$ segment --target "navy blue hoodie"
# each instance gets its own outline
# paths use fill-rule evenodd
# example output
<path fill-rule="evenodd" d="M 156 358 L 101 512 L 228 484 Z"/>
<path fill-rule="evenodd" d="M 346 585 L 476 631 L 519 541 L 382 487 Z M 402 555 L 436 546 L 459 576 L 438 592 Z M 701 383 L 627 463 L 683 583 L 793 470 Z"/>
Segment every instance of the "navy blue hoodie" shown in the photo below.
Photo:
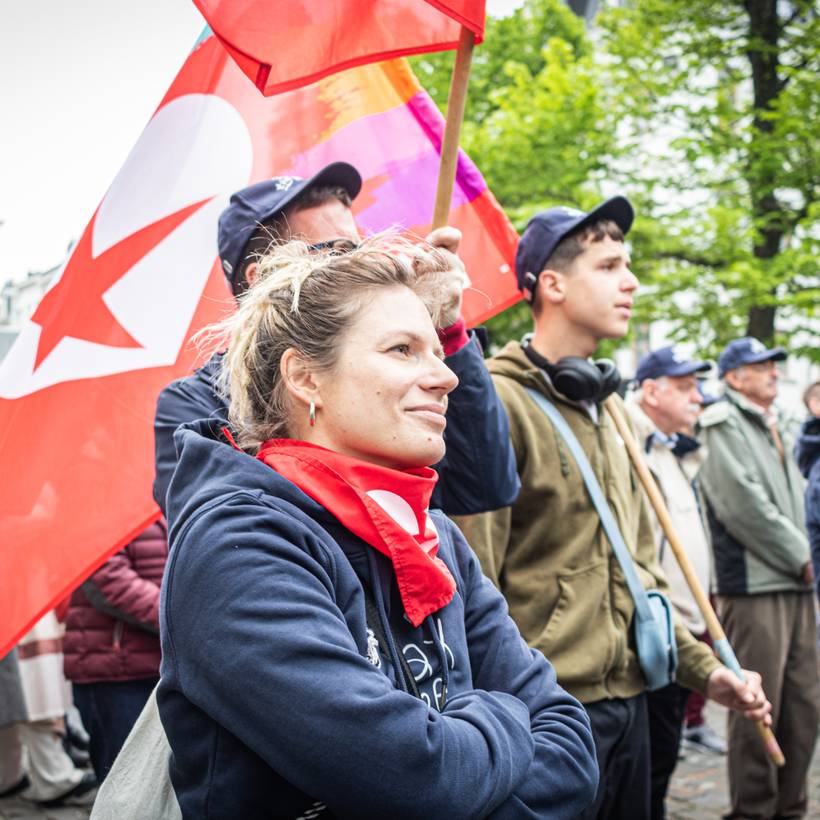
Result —
<path fill-rule="evenodd" d="M 323 508 L 266 465 L 216 439 L 205 421 L 176 433 L 179 462 L 168 493 L 170 550 L 161 603 L 162 678 L 158 693 L 159 710 L 172 748 L 171 777 L 185 818 L 449 818 L 574 818 L 594 798 L 598 773 L 588 719 L 582 706 L 557 684 L 554 670 L 541 653 L 528 648 L 508 614 L 502 597 L 482 574 L 477 560 L 455 526 L 439 513 L 432 513 L 441 538 L 439 553 L 458 583 L 454 600 L 415 629 L 404 617 L 389 560 L 351 534 Z M 370 589 L 387 643 L 374 652 L 374 631 L 368 631 L 363 583 Z M 403 652 L 421 695 L 408 693 L 397 653 Z"/>
<path fill-rule="evenodd" d="M 446 358 L 445 362 L 459 378 L 459 385 L 448 396 L 448 423 L 444 435 L 447 450 L 444 459 L 435 466 L 440 478 L 430 505 L 452 515 L 470 515 L 509 506 L 516 498 L 520 487 L 513 450 L 510 441 L 508 420 L 485 365 L 478 340 L 474 331 L 469 343 Z M 154 498 L 165 513 L 167 488 L 176 464 L 176 452 L 172 436 L 180 425 L 206 418 L 227 420 L 227 405 L 217 392 L 215 385 L 222 357 L 218 353 L 191 376 L 171 382 L 160 394 L 155 417 L 155 466 Z"/>
<path fill-rule="evenodd" d="M 813 417 L 803 423 L 795 448 L 795 457 L 801 473 L 807 480 L 805 499 L 806 528 L 809 538 L 817 595 L 820 600 L 820 418 Z"/>

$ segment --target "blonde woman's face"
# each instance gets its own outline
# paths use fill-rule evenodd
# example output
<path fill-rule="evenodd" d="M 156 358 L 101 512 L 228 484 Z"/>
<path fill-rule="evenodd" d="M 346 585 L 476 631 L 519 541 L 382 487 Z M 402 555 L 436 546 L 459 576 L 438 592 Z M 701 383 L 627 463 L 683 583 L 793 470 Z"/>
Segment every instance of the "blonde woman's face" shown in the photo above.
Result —
<path fill-rule="evenodd" d="M 400 469 L 432 465 L 443 457 L 445 450 L 443 435 L 446 424 L 447 395 L 458 383 L 457 376 L 443 363 L 443 353 L 433 324 L 421 300 L 405 286 L 381 288 L 364 304 L 355 323 L 339 342 L 337 365 L 332 372 L 319 374 L 316 425 L 307 430 L 307 440 L 342 453 L 384 466 Z"/>

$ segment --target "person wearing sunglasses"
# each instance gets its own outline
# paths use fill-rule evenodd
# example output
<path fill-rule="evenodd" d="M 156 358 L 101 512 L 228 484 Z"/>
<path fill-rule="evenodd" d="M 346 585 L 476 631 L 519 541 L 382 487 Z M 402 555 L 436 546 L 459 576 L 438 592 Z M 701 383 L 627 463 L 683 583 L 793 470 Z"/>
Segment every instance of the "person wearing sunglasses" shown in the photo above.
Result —
<path fill-rule="evenodd" d="M 457 255 L 462 234 L 450 226 L 431 232 L 426 241 L 443 251 L 450 263 L 449 275 L 442 280 L 444 306 L 437 329 L 449 366 L 459 379 L 450 399 L 445 455 L 435 467 L 440 476 L 431 503 L 451 515 L 468 515 L 507 506 L 517 497 L 519 484 L 506 415 L 484 363 L 480 341 L 475 331 L 468 330 L 460 313 L 462 290 L 467 277 Z M 341 254 L 357 247 L 361 238 L 350 206 L 363 187 L 360 173 L 346 162 L 333 162 L 308 179 L 290 176 L 270 178 L 235 192 L 219 221 L 218 244 L 222 267 L 234 294 L 238 296 L 259 277 L 259 260 L 271 244 L 301 238 L 316 252 L 329 249 Z M 200 418 L 227 419 L 227 403 L 214 387 L 222 356 L 218 353 L 193 375 L 172 382 L 159 395 L 155 421 L 155 499 L 164 512 L 168 484 L 176 462 L 173 434 L 180 425 Z"/>

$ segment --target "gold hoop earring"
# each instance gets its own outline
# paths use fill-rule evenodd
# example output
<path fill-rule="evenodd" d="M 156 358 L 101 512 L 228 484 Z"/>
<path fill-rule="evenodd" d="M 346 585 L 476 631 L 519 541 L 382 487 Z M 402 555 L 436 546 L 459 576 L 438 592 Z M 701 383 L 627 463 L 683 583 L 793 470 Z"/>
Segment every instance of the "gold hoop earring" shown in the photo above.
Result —
<path fill-rule="evenodd" d="M 311 400 L 309 404 L 309 423 L 311 427 L 315 426 L 316 418 L 316 410 L 314 401 Z"/>

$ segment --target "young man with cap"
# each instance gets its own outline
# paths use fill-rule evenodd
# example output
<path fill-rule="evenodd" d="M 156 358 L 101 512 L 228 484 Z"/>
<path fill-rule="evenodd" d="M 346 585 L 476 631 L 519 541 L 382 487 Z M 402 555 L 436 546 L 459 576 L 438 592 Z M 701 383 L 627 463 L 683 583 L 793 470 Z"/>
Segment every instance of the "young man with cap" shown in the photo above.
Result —
<path fill-rule="evenodd" d="M 450 367 L 459 378 L 459 386 L 450 394 L 445 437 L 448 452 L 436 468 L 440 476 L 432 503 L 451 515 L 465 515 L 501 507 L 513 501 L 519 488 L 504 409 L 496 395 L 475 333 L 467 330 L 460 312 L 464 270 L 456 255 L 461 236 L 457 229 L 446 227 L 433 232 L 426 241 L 452 254 L 453 266 L 449 304 L 439 335 Z M 235 295 L 239 295 L 255 280 L 258 257 L 274 242 L 301 239 L 318 248 L 332 246 L 343 252 L 360 242 L 350 205 L 361 190 L 362 180 L 357 170 L 345 162 L 331 163 L 311 178 L 279 177 L 257 183 L 235 193 L 219 220 L 218 245 L 223 268 Z M 218 353 L 193 375 L 173 382 L 160 393 L 155 420 L 155 448 L 156 474 L 153 496 L 164 512 L 167 488 L 177 460 L 172 435 L 181 424 L 202 418 L 227 419 L 227 404 L 215 389 L 222 356 Z"/>
<path fill-rule="evenodd" d="M 647 464 L 665 500 L 676 533 L 683 542 L 702 589 L 709 594 L 711 579 L 711 556 L 705 521 L 695 485 L 696 476 L 705 458 L 705 451 L 692 435 L 703 402 L 697 376 L 711 369 L 710 363 L 690 359 L 676 346 L 667 346 L 646 354 L 638 363 L 635 379 L 637 390 L 626 404 L 637 438 L 643 449 Z M 649 722 L 652 791 L 651 800 L 652 818 L 665 817 L 664 801 L 670 778 L 677 762 L 683 722 L 690 695 L 704 705 L 700 695 L 674 682 L 647 695 Z M 684 626 L 699 640 L 708 639 L 705 622 L 656 516 L 651 514 L 659 560 L 668 580 L 670 600 Z M 725 755 L 726 745 L 706 724 L 698 710 L 697 724 L 685 728 L 697 749 Z"/>
<path fill-rule="evenodd" d="M 759 670 L 773 706 L 773 730 L 786 758 L 786 767 L 775 770 L 755 736 L 754 728 L 730 715 L 728 765 L 733 818 L 803 817 L 807 810 L 806 778 L 817 734 L 819 689 L 817 638 L 809 545 L 804 527 L 802 479 L 791 454 L 791 448 L 773 410 L 778 378 L 775 363 L 787 358 L 783 348 L 767 349 L 759 340 L 747 337 L 730 342 L 718 359 L 719 373 L 726 385 L 725 399 L 704 410 L 699 422 L 701 438 L 710 452 L 700 474 L 711 531 L 715 561 L 718 613 L 740 662 Z"/>
<path fill-rule="evenodd" d="M 601 402 L 619 386 L 620 378 L 612 363 L 589 361 L 601 339 L 622 337 L 626 333 L 638 281 L 629 268 L 629 256 L 623 240 L 633 221 L 633 209 L 624 197 L 614 197 L 588 213 L 557 207 L 535 215 L 522 237 L 516 260 L 518 283 L 533 308 L 534 334 L 522 344 L 510 342 L 489 364 L 499 395 L 507 408 L 522 490 L 513 506 L 475 518 L 470 527 L 485 572 L 502 591 L 523 636 L 552 661 L 562 685 L 586 705 L 593 728 L 601 777 L 595 802 L 583 816 L 637 820 L 650 817 L 650 772 L 646 685 L 632 641 L 633 598 L 566 441 L 524 388 L 531 388 L 554 404 L 585 452 L 631 554 L 642 585 L 666 590 L 644 495 L 621 440 Z M 679 681 L 753 717 L 763 718 L 769 708 L 754 672 L 746 685 L 739 683 L 681 623 L 676 628 Z"/>

